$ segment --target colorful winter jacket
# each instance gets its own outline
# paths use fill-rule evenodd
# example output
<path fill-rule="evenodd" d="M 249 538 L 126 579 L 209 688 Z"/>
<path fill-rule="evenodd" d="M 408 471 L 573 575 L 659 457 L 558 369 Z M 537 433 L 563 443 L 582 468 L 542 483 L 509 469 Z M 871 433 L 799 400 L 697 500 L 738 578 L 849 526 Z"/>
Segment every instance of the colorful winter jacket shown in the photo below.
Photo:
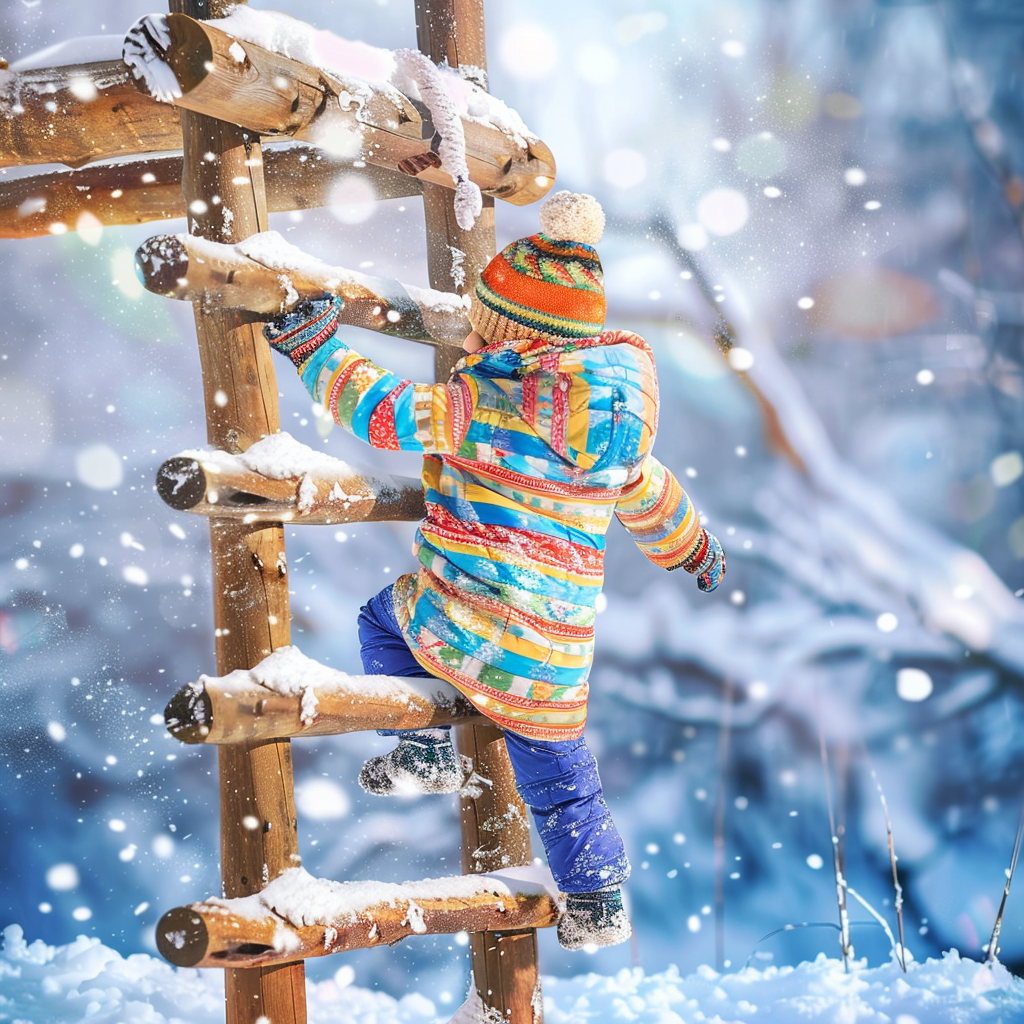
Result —
<path fill-rule="evenodd" d="M 658 394 L 654 360 L 648 344 L 636 334 L 614 330 L 586 340 L 496 342 L 460 360 L 446 384 L 415 384 L 379 367 L 344 344 L 330 329 L 307 331 L 301 347 L 277 346 L 291 355 L 310 394 L 325 405 L 336 422 L 375 448 L 422 451 L 426 513 L 412 546 L 420 569 L 399 579 L 394 589 L 397 618 L 413 653 L 427 671 L 452 683 L 493 721 L 526 737 L 569 740 L 581 734 L 585 725 L 597 598 L 602 590 L 605 534 L 614 515 L 655 565 L 703 573 L 711 561 L 708 536 L 678 480 L 650 454 L 657 426 Z"/>

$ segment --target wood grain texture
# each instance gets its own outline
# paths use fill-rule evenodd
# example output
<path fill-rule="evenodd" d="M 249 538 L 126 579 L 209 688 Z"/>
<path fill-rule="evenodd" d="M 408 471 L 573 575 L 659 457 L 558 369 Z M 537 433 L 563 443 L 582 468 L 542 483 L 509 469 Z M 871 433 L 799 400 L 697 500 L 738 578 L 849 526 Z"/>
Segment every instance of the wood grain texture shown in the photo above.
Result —
<path fill-rule="evenodd" d="M 79 224 L 113 226 L 186 218 L 186 208 L 181 190 L 182 160 L 180 153 L 114 163 L 96 163 L 77 170 L 51 172 L 0 182 L 0 238 L 32 238 L 79 230 Z M 332 192 L 340 176 L 352 176 L 368 183 L 379 200 L 419 195 L 423 191 L 417 178 L 371 165 L 356 167 L 352 161 L 332 159 L 320 148 L 303 143 L 289 142 L 263 146 L 268 213 L 285 212 L 331 206 Z"/>
<path fill-rule="evenodd" d="M 296 924 L 267 908 L 257 917 L 252 906 L 233 908 L 230 900 L 194 904 L 169 910 L 156 926 L 159 952 L 172 963 L 185 967 L 243 967 L 249 970 L 333 953 L 389 945 L 415 935 L 471 932 L 492 951 L 503 938 L 535 938 L 535 932 L 521 930 L 551 926 L 557 918 L 558 907 L 548 892 L 510 892 L 503 883 L 492 890 L 464 896 L 418 894 L 411 898 L 398 894 L 354 912 L 342 914 L 326 923 L 309 925 Z"/>
<path fill-rule="evenodd" d="M 328 293 L 343 299 L 338 322 L 390 335 L 444 346 L 463 339 L 471 328 L 464 308 L 456 295 L 443 296 L 409 287 L 398 280 L 372 277 L 340 267 L 333 267 L 299 253 L 293 255 L 295 266 L 279 258 L 270 259 L 257 249 L 252 254 L 232 246 L 191 236 L 159 235 L 148 240 L 137 250 L 136 265 L 146 289 L 163 296 L 250 311 L 269 317 L 293 308 L 303 299 L 317 299 Z"/>
<path fill-rule="evenodd" d="M 299 863 L 290 742 L 275 740 L 218 748 L 222 885 L 225 896 L 242 896 L 257 892 L 271 879 Z M 284 532 L 280 524 L 248 526 L 215 518 L 210 523 L 217 667 L 220 674 L 251 666 L 291 640 L 288 580 L 276 568 L 284 551 Z M 196 304 L 195 316 L 210 445 L 237 452 L 279 428 L 276 381 L 269 350 L 253 317 L 230 310 L 207 310 Z M 182 110 L 183 192 L 193 234 L 233 243 L 267 228 L 267 209 L 260 141 L 237 126 Z M 227 1024 L 255 1024 L 261 1018 L 280 1024 L 306 1024 L 305 975 L 301 962 L 274 970 L 261 970 L 247 976 L 229 970 L 225 983 Z M 204 0 L 171 0 L 171 9 L 200 17 L 210 16 Z M 238 825 L 250 815 L 263 824 L 249 831 Z"/>
<path fill-rule="evenodd" d="M 470 719 L 481 720 L 474 707 L 463 698 L 441 699 L 424 686 L 402 693 L 358 692 L 359 677 L 352 677 L 353 691 L 343 692 L 315 686 L 309 688 L 317 704 L 312 715 L 304 710 L 307 694 L 284 694 L 255 682 L 242 686 L 211 679 L 200 690 L 190 684 L 178 691 L 168 704 L 164 714 L 168 729 L 178 740 L 186 743 L 229 744 L 258 739 L 334 735 L 381 729 L 421 729 L 461 723 Z"/>
<path fill-rule="evenodd" d="M 460 799 L 464 872 L 477 872 L 530 863 L 532 855 L 525 809 L 517 790 L 501 731 L 492 725 L 458 726 L 455 731 L 460 752 L 472 758 L 477 773 L 489 781 L 477 799 Z M 471 953 L 474 980 L 483 1005 L 496 1009 L 511 1024 L 536 1024 L 542 1016 L 535 931 L 471 934 Z M 427 231 L 429 281 L 435 289 L 471 294 L 478 276 L 495 251 L 494 203 L 492 197 L 484 196 L 484 210 L 471 231 L 466 231 L 457 225 L 450 193 L 428 183 L 424 185 L 424 207 Z M 418 47 L 434 61 L 465 69 L 465 73 L 482 85 L 487 82 L 483 0 L 415 0 Z M 458 349 L 437 349 L 434 368 L 438 379 L 445 380 L 462 352 Z M 453 278 L 453 250 L 461 253 L 462 283 Z M 554 162 L 548 153 L 550 172 L 554 177 Z M 531 200 L 547 192 L 551 182 Z"/>

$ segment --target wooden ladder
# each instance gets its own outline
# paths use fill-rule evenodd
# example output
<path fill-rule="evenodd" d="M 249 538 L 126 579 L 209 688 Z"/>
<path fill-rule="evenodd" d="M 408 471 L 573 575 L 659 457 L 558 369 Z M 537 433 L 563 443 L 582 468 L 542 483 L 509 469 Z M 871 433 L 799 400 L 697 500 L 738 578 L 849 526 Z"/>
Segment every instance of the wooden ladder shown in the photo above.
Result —
<path fill-rule="evenodd" d="M 431 681 L 349 677 L 309 662 L 292 647 L 284 524 L 416 519 L 422 514 L 422 495 L 414 482 L 353 480 L 340 473 L 315 480 L 316 493 L 303 509 L 297 480 L 269 480 L 244 463 L 244 452 L 279 429 L 277 386 L 269 349 L 260 334 L 264 315 L 217 303 L 215 261 L 203 260 L 209 287 L 186 285 L 180 262 L 153 260 L 154 246 L 139 250 L 150 290 L 194 299 L 208 433 L 214 453 L 183 454 L 163 464 L 157 488 L 170 506 L 208 516 L 211 534 L 217 675 L 176 693 L 166 709 L 168 727 L 182 741 L 218 746 L 223 898 L 171 909 L 158 924 L 158 947 L 172 963 L 225 968 L 227 1024 L 305 1024 L 304 957 L 394 942 L 413 934 L 467 931 L 480 1014 L 526 1024 L 541 1020 L 535 930 L 557 920 L 557 893 L 531 862 L 529 830 L 499 730 Z M 82 170 L 35 175 L 0 185 L 0 237 L 35 237 L 78 224 L 86 212 L 107 226 L 187 215 L 191 236 L 226 247 L 267 229 L 267 212 L 323 204 L 334 163 L 313 147 L 263 148 L 262 134 L 301 138 L 328 95 L 316 71 L 247 43 L 243 46 L 256 72 L 252 91 L 200 89 L 160 105 L 134 87 L 121 62 L 101 62 L 27 73 L 55 87 L 25 91 L 18 121 L 0 119 L 0 166 L 61 162 Z M 290 743 L 292 737 L 452 723 L 459 752 L 471 758 L 481 785 L 460 798 L 463 876 L 401 885 L 339 883 L 313 879 L 300 869 Z M 537 139 L 523 153 L 499 132 L 466 138 L 473 178 L 485 191 L 483 212 L 470 232 L 455 223 L 450 179 L 434 167 L 413 178 L 393 171 L 401 160 L 429 148 L 434 126 L 407 104 L 394 116 L 386 115 L 363 126 L 369 176 L 380 198 L 423 193 L 431 288 L 446 292 L 468 290 L 495 248 L 493 195 L 524 204 L 541 197 L 554 181 L 554 160 Z M 433 62 L 485 69 L 483 0 L 416 0 L 417 45 Z M 216 29 L 201 25 L 224 9 L 224 0 L 169 0 L 172 28 L 182 60 L 174 72 L 218 78 Z M 365 291 L 350 304 L 350 323 L 401 335 L 383 314 L 399 306 L 394 295 Z M 465 328 L 464 313 L 449 312 L 445 323 L 411 335 L 449 342 Z M 444 380 L 460 352 L 439 344 L 435 364 Z M 95 161 L 146 153 L 146 173 L 139 184 L 138 164 Z M 453 289 L 453 249 L 464 253 L 464 285 Z M 290 103 L 265 85 L 288 80 Z M 229 288 L 239 265 L 219 276 L 219 288 Z M 347 499 L 340 508 L 331 498 L 340 484 Z M 324 913 L 303 916 L 312 899 Z M 416 310 L 405 294 L 401 311 Z M 294 687 L 296 671 L 309 683 Z"/>
<path fill-rule="evenodd" d="M 228 1024 L 251 1024 L 262 1019 L 279 1024 L 305 1021 L 304 969 L 297 957 L 393 941 L 418 931 L 469 931 L 474 980 L 482 1004 L 517 1024 L 539 1019 L 536 925 L 552 923 L 555 913 L 548 895 L 522 896 L 506 909 L 507 893 L 484 891 L 473 905 L 434 908 L 414 889 L 408 902 L 393 896 L 391 913 L 381 905 L 333 924 L 285 929 L 274 915 L 254 919 L 213 908 L 201 915 L 192 907 L 171 910 L 157 926 L 161 951 L 171 959 L 192 958 L 204 946 L 204 963 L 225 963 Z M 289 738 L 262 736 L 219 745 L 222 879 L 227 898 L 253 895 L 299 864 Z M 250 668 L 270 652 L 289 645 L 288 586 L 283 526 L 275 523 L 240 524 L 240 516 L 210 517 L 218 673 Z M 236 452 L 278 429 L 277 386 L 259 324 L 235 310 L 201 308 L 195 308 L 211 446 Z M 191 233 L 221 242 L 239 240 L 268 227 L 259 140 L 234 125 L 183 109 L 183 189 L 188 210 L 202 210 Z M 463 871 L 477 874 L 531 863 L 528 824 L 498 728 L 480 723 L 455 727 L 458 750 L 472 759 L 476 773 L 490 781 L 475 798 L 461 798 Z M 481 268 L 495 249 L 492 197 L 472 231 L 463 231 L 455 222 L 450 188 L 423 183 L 430 283 L 437 290 L 451 291 L 452 246 L 466 253 L 466 268 Z M 416 0 L 418 47 L 435 61 L 485 66 L 481 0 Z M 213 197 L 234 211 L 234 239 L 225 237 Z M 202 0 L 171 0 L 171 10 L 203 19 Z M 435 368 L 446 377 L 458 352 L 439 348 Z M 215 953 L 206 940 L 216 931 L 227 940 Z M 360 722 L 362 728 L 386 727 L 387 717 Z"/>

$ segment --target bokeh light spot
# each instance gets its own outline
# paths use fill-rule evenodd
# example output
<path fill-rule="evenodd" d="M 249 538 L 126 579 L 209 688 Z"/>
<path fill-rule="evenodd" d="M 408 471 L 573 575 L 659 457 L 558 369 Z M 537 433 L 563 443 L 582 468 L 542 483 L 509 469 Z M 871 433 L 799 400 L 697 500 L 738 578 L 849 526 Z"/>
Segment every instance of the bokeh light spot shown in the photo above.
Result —
<path fill-rule="evenodd" d="M 69 891 L 75 889 L 79 884 L 79 874 L 75 865 L 66 862 L 54 865 L 47 870 L 45 878 L 47 886 L 53 891 Z"/>
<path fill-rule="evenodd" d="M 536 22 L 520 22 L 504 32 L 499 42 L 499 58 L 504 68 L 514 77 L 527 80 L 543 80 L 553 72 L 558 60 L 558 50 L 555 38 L 547 28 Z"/>
<path fill-rule="evenodd" d="M 592 40 L 579 45 L 574 55 L 574 67 L 578 75 L 585 81 L 593 85 L 605 85 L 615 80 L 619 73 L 620 61 L 616 51 L 601 41 Z"/>
<path fill-rule="evenodd" d="M 639 151 L 628 148 L 621 148 L 610 151 L 605 157 L 603 164 L 603 173 L 606 180 L 611 184 L 622 189 L 630 189 L 641 183 L 647 176 L 648 169 L 646 157 Z"/>
<path fill-rule="evenodd" d="M 85 485 L 96 490 L 109 490 L 119 486 L 123 479 L 123 467 L 122 460 L 112 448 L 105 444 L 99 443 L 85 448 L 77 453 L 75 461 L 77 478 Z"/>
<path fill-rule="evenodd" d="M 328 204 L 334 217 L 345 224 L 358 224 L 367 220 L 375 213 L 377 196 L 372 186 L 366 179 L 354 174 L 346 174 L 339 177 L 331 187 Z"/>
<path fill-rule="evenodd" d="M 312 778 L 301 781 L 295 788 L 295 800 L 297 809 L 303 816 L 312 820 L 323 821 L 340 819 L 348 815 L 351 805 L 348 796 L 334 780 L 323 778 Z"/>
<path fill-rule="evenodd" d="M 735 189 L 727 188 L 717 188 L 704 195 L 698 203 L 697 214 L 699 222 L 711 235 L 726 236 L 736 233 L 744 227 L 749 217 L 749 205 L 744 195 Z"/>
<path fill-rule="evenodd" d="M 876 619 L 876 626 L 878 630 L 884 633 L 890 633 L 896 630 L 899 623 L 898 618 L 894 613 L 888 612 L 883 612 Z"/>
<path fill-rule="evenodd" d="M 933 684 L 931 676 L 922 669 L 908 667 L 900 669 L 896 676 L 896 688 L 898 696 L 902 699 L 909 702 L 919 702 L 928 698 L 933 691 Z"/>
<path fill-rule="evenodd" d="M 779 139 L 769 132 L 762 132 L 745 138 L 738 144 L 736 154 L 736 165 L 743 172 L 752 178 L 760 180 L 769 179 L 785 170 L 787 165 L 787 157 L 785 145 Z"/>
<path fill-rule="evenodd" d="M 1024 473 L 1024 459 L 1018 451 L 1010 451 L 999 455 L 990 463 L 990 474 L 992 481 L 997 488 L 1005 487 L 1017 481 Z"/>

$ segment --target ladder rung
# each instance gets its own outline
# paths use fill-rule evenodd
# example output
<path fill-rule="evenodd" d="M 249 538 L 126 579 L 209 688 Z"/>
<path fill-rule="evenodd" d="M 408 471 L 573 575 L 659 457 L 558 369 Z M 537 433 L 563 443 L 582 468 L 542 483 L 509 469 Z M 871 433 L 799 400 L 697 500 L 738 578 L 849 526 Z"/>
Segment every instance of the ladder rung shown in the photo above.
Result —
<path fill-rule="evenodd" d="M 157 235 L 146 240 L 136 252 L 136 266 L 145 287 L 153 293 L 172 298 L 246 310 L 270 316 L 294 307 L 302 299 L 316 299 L 328 292 L 344 300 L 339 311 L 339 323 L 436 345 L 459 346 L 472 329 L 462 300 L 458 294 L 408 285 L 397 280 L 372 276 L 327 263 L 303 252 L 274 231 L 265 231 L 234 245 L 212 241 L 191 234 Z"/>
<path fill-rule="evenodd" d="M 467 875 L 405 883 L 339 882 L 314 878 L 299 867 L 285 871 L 257 895 L 232 899 L 212 899 L 167 911 L 156 926 L 159 952 L 174 965 L 185 967 L 252 967 L 289 962 L 338 952 L 395 943 L 414 934 L 450 934 L 460 932 L 508 932 L 551 926 L 558 917 L 557 891 L 546 868 L 526 867 L 488 874 Z"/>
<path fill-rule="evenodd" d="M 315 662 L 293 646 L 278 649 L 250 670 L 238 670 L 222 677 L 203 677 L 185 686 L 172 697 L 164 712 L 170 733 L 185 743 L 229 744 L 261 739 L 331 735 L 378 729 L 411 729 L 432 727 L 470 720 L 478 715 L 472 705 L 445 682 L 430 678 L 405 678 L 382 676 L 350 675 Z"/>
<path fill-rule="evenodd" d="M 243 523 L 290 522 L 318 525 L 391 520 L 415 521 L 424 515 L 422 485 L 410 478 L 364 477 L 340 460 L 304 446 L 285 433 L 277 433 L 258 442 L 238 456 L 221 450 L 185 451 L 165 461 L 158 470 L 156 483 L 159 496 L 172 508 L 206 516 L 240 519 Z"/>

